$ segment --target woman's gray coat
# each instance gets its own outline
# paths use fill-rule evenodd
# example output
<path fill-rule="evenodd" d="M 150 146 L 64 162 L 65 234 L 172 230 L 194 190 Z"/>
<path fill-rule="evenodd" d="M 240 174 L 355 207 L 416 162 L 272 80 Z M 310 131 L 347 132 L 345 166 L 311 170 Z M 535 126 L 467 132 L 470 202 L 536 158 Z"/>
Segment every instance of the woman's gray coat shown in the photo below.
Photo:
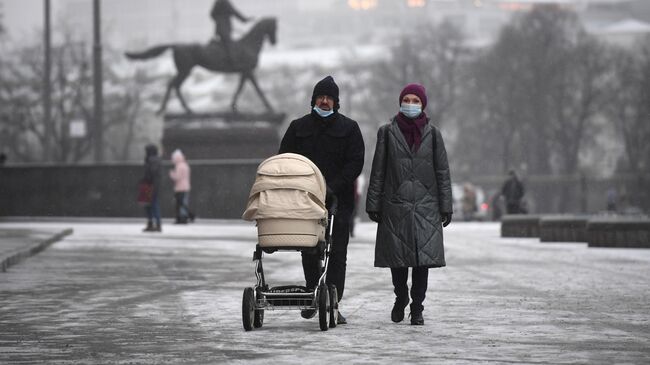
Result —
<path fill-rule="evenodd" d="M 366 207 L 366 212 L 380 212 L 381 222 L 378 227 L 377 233 L 374 266 L 379 267 L 441 267 L 445 266 L 441 213 L 452 213 L 452 198 L 450 174 L 445 146 L 439 130 L 429 122 L 424 126 L 420 148 L 415 152 L 411 151 L 394 118 L 391 123 L 381 126 L 378 132 L 377 142 L 368 189 Z"/>

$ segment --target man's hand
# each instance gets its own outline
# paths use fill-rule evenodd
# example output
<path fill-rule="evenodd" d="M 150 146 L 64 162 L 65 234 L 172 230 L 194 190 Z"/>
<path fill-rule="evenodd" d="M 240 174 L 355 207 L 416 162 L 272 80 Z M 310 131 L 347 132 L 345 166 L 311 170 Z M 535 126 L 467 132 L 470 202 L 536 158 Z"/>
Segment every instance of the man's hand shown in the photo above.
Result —
<path fill-rule="evenodd" d="M 338 208 L 338 201 L 337 197 L 335 193 L 329 186 L 330 185 L 326 185 L 326 206 L 329 211 L 329 214 L 336 215 Z"/>
<path fill-rule="evenodd" d="M 368 215 L 371 220 L 377 223 L 381 223 L 381 214 L 378 212 L 368 212 Z"/>
<path fill-rule="evenodd" d="M 441 213 L 442 223 L 443 227 L 445 227 L 449 225 L 452 219 L 452 213 Z"/>

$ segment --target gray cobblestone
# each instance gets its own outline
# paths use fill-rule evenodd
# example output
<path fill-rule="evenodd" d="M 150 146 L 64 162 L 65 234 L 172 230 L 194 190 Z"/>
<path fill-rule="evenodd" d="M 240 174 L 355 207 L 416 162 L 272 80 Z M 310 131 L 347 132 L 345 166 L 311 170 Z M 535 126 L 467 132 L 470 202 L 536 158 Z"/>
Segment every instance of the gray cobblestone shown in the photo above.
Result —
<path fill-rule="evenodd" d="M 423 326 L 410 326 L 407 320 L 396 325 L 389 320 L 393 299 L 389 270 L 373 268 L 375 224 L 361 223 L 350 243 L 346 293 L 340 308 L 350 323 L 321 333 L 316 319 L 303 320 L 296 311 L 267 312 L 264 327 L 245 333 L 241 323 L 241 298 L 244 287 L 254 285 L 255 278 L 251 261 L 256 232 L 253 225 L 236 221 L 209 221 L 187 226 L 166 225 L 162 234 L 142 234 L 139 223 L 0 223 L 0 229 L 60 230 L 71 226 L 75 233 L 0 275 L 0 363 L 73 364 L 249 363 L 256 364 L 332 363 L 569 364 L 647 364 L 650 358 L 650 296 L 647 283 L 650 272 L 650 250 L 587 248 L 586 244 L 547 245 L 534 238 L 500 238 L 498 223 L 454 223 L 444 232 L 448 268 L 431 270 Z M 265 271 L 270 284 L 299 284 L 302 279 L 299 253 L 277 253 L 265 256 Z"/>

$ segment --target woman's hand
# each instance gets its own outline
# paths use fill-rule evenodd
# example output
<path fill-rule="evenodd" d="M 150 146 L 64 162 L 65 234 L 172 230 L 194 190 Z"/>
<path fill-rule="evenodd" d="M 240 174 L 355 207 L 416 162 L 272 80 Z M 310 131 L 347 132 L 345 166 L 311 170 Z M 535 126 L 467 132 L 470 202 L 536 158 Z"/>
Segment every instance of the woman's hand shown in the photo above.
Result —
<path fill-rule="evenodd" d="M 368 212 L 368 215 L 371 220 L 377 223 L 381 223 L 381 214 L 378 212 Z"/>
<path fill-rule="evenodd" d="M 452 219 L 452 213 L 441 213 L 442 223 L 443 227 L 445 227 L 449 225 Z"/>

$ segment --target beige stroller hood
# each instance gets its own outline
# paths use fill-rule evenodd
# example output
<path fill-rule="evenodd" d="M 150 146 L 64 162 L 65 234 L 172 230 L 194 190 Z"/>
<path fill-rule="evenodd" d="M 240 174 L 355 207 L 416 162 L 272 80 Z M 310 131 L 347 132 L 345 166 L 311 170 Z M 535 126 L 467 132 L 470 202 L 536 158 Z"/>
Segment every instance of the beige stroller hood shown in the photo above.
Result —
<path fill-rule="evenodd" d="M 280 218 L 286 219 L 319 220 L 327 217 L 327 210 L 325 205 L 326 191 L 325 181 L 319 169 L 307 158 L 301 155 L 290 153 L 285 153 L 268 158 L 260 164 L 257 170 L 257 175 L 249 196 L 247 207 L 241 218 L 247 220 L 258 220 Z"/>

